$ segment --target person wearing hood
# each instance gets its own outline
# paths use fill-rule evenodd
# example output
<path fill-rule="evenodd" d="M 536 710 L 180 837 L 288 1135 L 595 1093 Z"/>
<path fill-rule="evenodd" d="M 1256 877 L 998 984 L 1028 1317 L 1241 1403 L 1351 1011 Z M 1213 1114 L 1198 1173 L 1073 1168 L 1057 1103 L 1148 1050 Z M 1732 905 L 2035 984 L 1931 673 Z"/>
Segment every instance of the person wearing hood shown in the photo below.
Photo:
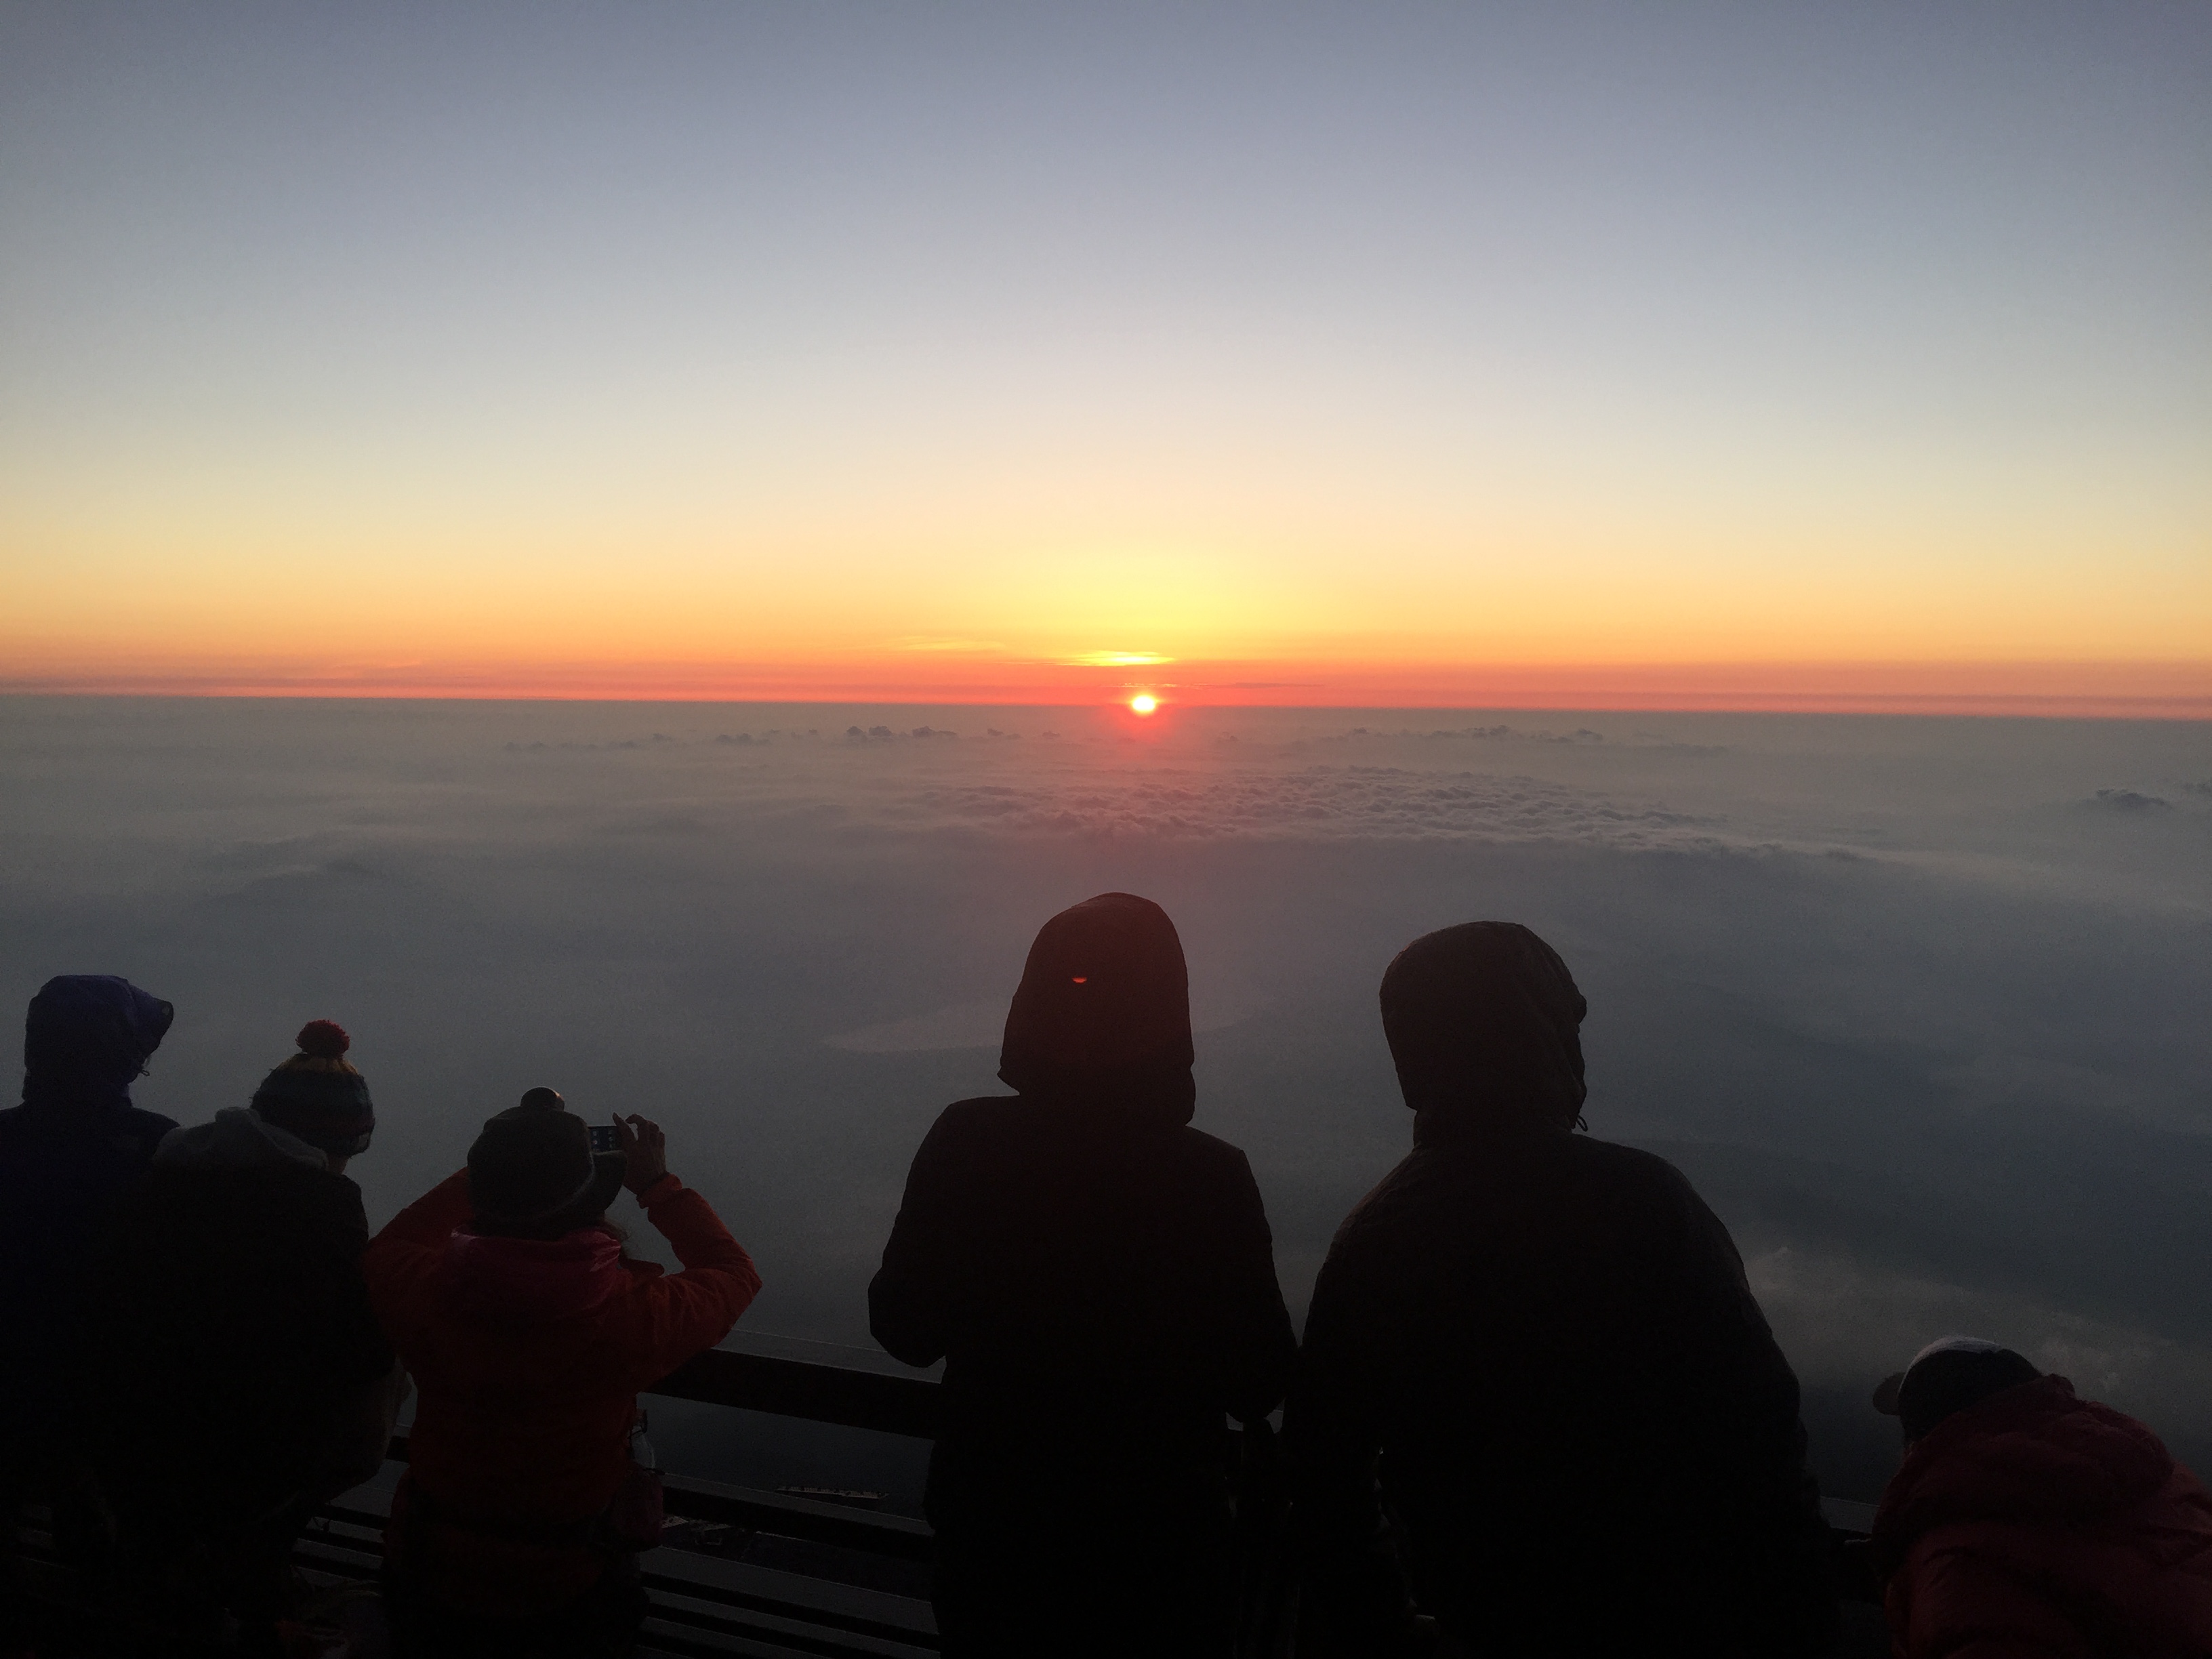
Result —
<path fill-rule="evenodd" d="M 1229 1586 L 1226 1415 L 1258 1420 L 1279 1401 L 1295 1350 L 1260 1195 L 1243 1152 L 1188 1126 L 1195 1102 L 1186 965 L 1174 925 L 1156 903 L 1113 892 L 1060 912 L 1036 936 L 1007 1018 L 1000 1075 L 1016 1095 L 963 1100 L 944 1109 L 918 1150 L 870 1297 L 871 1330 L 890 1354 L 917 1367 L 945 1359 L 939 1434 L 931 1460 L 924 1507 L 938 1534 L 933 1601 L 946 1656 L 1226 1654 Z"/>
<path fill-rule="evenodd" d="M 415 1653 L 585 1655 L 626 1652 L 645 1607 L 634 1555 L 659 1541 L 659 1478 L 632 1461 L 637 1394 L 726 1335 L 761 1287 L 753 1263 L 703 1199 L 667 1170 L 664 1133 L 641 1116 L 614 1120 L 622 1150 L 595 1153 L 587 1127 L 551 1089 L 536 1089 L 484 1124 L 463 1169 L 399 1214 L 373 1240 L 364 1262 L 375 1305 L 421 1389 L 409 1461 L 384 1538 L 399 1627 Z M 606 1208 L 625 1187 L 677 1253 L 680 1273 L 629 1257 Z"/>
<path fill-rule="evenodd" d="M 54 1498 L 72 1522 L 82 1509 L 82 1474 L 64 1429 L 69 1355 L 83 1304 L 82 1274 L 101 1217 L 145 1170 L 161 1137 L 177 1127 L 173 1120 L 134 1107 L 130 1091 L 173 1022 L 173 1007 L 116 975 L 66 975 L 50 978 L 29 1003 L 26 1023 L 21 1104 L 0 1111 L 0 1534 L 11 1540 L 16 1504 L 31 1494 Z"/>
<path fill-rule="evenodd" d="M 246 1107 L 224 1109 L 210 1123 L 172 1130 L 161 1140 L 149 1172 L 107 1222 L 90 1271 L 77 1401 L 80 1431 L 117 1517 L 126 1575 L 169 1619 L 282 1618 L 299 1589 L 289 1564 L 293 1540 L 318 1507 L 379 1469 L 405 1381 L 370 1306 L 359 1262 L 368 1237 L 361 1194 L 344 1170 L 370 1144 L 375 1121 L 368 1082 L 345 1056 L 351 1041 L 341 1026 L 319 1018 L 299 1031 L 296 1053 L 269 1073 Z"/>
<path fill-rule="evenodd" d="M 121 1191 L 144 1172 L 161 1137 L 177 1127 L 173 1120 L 134 1107 L 130 1091 L 173 1022 L 173 1007 L 117 976 L 69 975 L 50 979 L 28 1005 L 21 1104 L 0 1112 L 0 1423 L 12 1446 L 19 1435 L 47 1444 L 53 1411 L 64 1393 L 58 1362 L 80 1300 L 75 1286 L 97 1218 Z"/>
<path fill-rule="evenodd" d="M 2029 1654 L 2049 1659 L 2198 1659 L 2212 1651 L 2212 1493 L 2141 1423 L 2104 1405 L 2077 1398 L 2065 1377 L 2043 1375 L 2021 1354 L 1981 1338 L 1948 1337 L 1931 1344 L 1876 1391 L 1875 1408 L 1900 1419 L 1905 1456 L 1879 1504 L 1869 1546 L 1899 1659 L 1986 1659 Z"/>
<path fill-rule="evenodd" d="M 1797 1384 L 1752 1294 L 1729 1234 L 1676 1170 L 1652 1154 L 1577 1134 L 1587 1092 L 1579 1030 L 1587 1006 L 1559 956 L 1524 926 L 1485 921 L 1417 939 L 1392 962 L 1381 985 L 1382 1018 L 1405 1100 L 1414 1111 L 1413 1150 L 1351 1213 L 1334 1238 L 1316 1285 L 1285 1425 L 1311 1600 L 1337 1654 L 1396 1652 L 1411 1638 L 1416 1608 L 1474 1651 L 1534 1656 L 1693 1652 L 1715 1659 L 1817 1652 L 1832 1619 L 1828 1536 L 1806 1462 Z"/>

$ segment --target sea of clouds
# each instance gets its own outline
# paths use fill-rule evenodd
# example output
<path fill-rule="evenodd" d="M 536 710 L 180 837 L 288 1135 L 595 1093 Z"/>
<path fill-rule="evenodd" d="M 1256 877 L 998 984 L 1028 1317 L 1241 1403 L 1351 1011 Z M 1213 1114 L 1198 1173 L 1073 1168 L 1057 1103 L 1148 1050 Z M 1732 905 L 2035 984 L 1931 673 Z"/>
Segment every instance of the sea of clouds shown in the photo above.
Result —
<path fill-rule="evenodd" d="M 1865 1406 L 1873 1382 L 1936 1334 L 1996 1335 L 2153 1422 L 2186 1456 L 2212 1463 L 2212 732 L 2201 724 L 1571 713 L 1048 709 L 671 704 L 353 702 L 0 698 L 0 1000 L 18 1007 L 54 972 L 122 972 L 179 1007 L 140 1103 L 190 1122 L 244 1098 L 310 1016 L 347 1024 L 380 1116 L 375 1146 L 355 1164 L 374 1225 L 456 1166 L 482 1119 L 543 1083 L 587 1113 L 640 1109 L 666 1125 L 678 1171 L 707 1193 L 759 1260 L 768 1285 L 743 1331 L 866 1347 L 865 1291 L 915 1145 L 946 1101 L 994 1091 L 995 1041 L 1030 936 L 1059 908 L 1113 888 L 1159 899 L 1183 933 L 1199 1030 L 1200 1125 L 1246 1148 L 1266 1196 L 1295 1314 L 1340 1218 L 1408 1145 L 1373 999 L 1389 956 L 1419 932 L 1478 916 L 1524 921 L 1559 946 L 1588 994 L 1591 1132 L 1654 1149 L 1681 1166 L 1735 1231 L 1759 1295 L 1804 1381 L 1816 1460 L 1832 1492 L 1871 1498 L 1893 1462 L 1893 1428 Z M 672 1461 L 748 1480 L 820 1479 L 837 1445 L 704 1410 L 671 1413 Z M 915 1466 L 896 1457 L 866 1474 L 910 1504 Z"/>

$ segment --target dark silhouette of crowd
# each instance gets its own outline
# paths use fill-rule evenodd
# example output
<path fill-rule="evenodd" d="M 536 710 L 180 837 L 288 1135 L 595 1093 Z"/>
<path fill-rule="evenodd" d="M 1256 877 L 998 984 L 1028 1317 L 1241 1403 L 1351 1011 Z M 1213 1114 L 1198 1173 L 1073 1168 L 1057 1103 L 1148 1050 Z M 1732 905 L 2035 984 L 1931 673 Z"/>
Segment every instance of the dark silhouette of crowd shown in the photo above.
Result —
<path fill-rule="evenodd" d="M 606 1125 L 607 1151 L 553 1090 L 537 1088 L 483 1124 L 463 1168 L 369 1237 L 359 1189 L 343 1171 L 374 1139 L 374 1103 L 341 1026 L 313 1020 L 249 1100 L 191 1129 L 133 1108 L 128 1092 L 172 1023 L 172 1006 L 116 977 L 52 979 L 30 1005 L 24 1103 L 0 1114 L 0 1291 L 5 1297 L 3 1497 L 10 1526 L 26 1497 L 49 1504 L 55 1536 L 110 1614 L 108 1652 L 277 1655 L 299 1651 L 305 1583 L 292 1564 L 299 1532 L 323 1505 L 381 1470 L 405 1391 L 417 1395 L 409 1462 L 385 1536 L 387 1629 L 409 1655 L 582 1658 L 628 1651 L 644 1612 L 635 1561 L 662 1529 L 659 1475 L 631 1455 L 639 1391 L 726 1335 L 761 1284 L 750 1261 L 702 1198 L 670 1172 L 659 1127 L 635 1114 Z M 684 1264 L 676 1274 L 631 1256 L 607 1211 L 625 1188 Z M 44 1620 L 12 1575 L 4 1653 L 29 1654 Z"/>
<path fill-rule="evenodd" d="M 2180 1659 L 2212 1655 L 2212 1494 L 2145 1427 L 1990 1340 L 1944 1337 L 1876 1390 L 1875 1408 L 1899 1418 L 1905 1454 L 1861 1550 L 1840 1547 L 1809 1469 L 1797 1387 L 1724 1226 L 1671 1164 L 1586 1133 L 1582 994 L 1559 954 L 1519 924 L 1474 921 L 1416 939 L 1382 976 L 1381 1019 L 1413 1124 L 1412 1151 L 1344 1220 L 1316 1281 L 1301 1343 L 1284 1303 L 1261 1194 L 1243 1151 L 1198 1130 L 1186 960 L 1158 905 L 1109 892 L 1053 916 L 1035 939 L 1008 1015 L 999 1076 L 1012 1092 L 948 1105 L 920 1145 L 868 1303 L 872 1331 L 898 1360 L 945 1368 L 924 1508 L 935 1534 L 933 1602 L 947 1658 L 1673 1654 L 1762 1659 L 1839 1652 L 1838 1589 L 1873 1585 L 1899 1659 Z M 29 1006 L 23 1103 L 0 1118 L 0 1498 L 47 1504 L 57 1543 L 141 1652 L 296 1652 L 296 1538 L 322 1506 L 378 1474 L 405 1395 L 417 1405 L 383 1544 L 389 1636 L 401 1654 L 580 1659 L 629 1652 L 647 1609 L 637 1558 L 662 1535 L 659 1474 L 639 1452 L 638 1394 L 726 1336 L 761 1286 L 752 1262 L 702 1197 L 670 1173 L 664 1133 L 635 1114 L 594 1130 L 543 1087 L 483 1123 L 465 1165 L 371 1235 L 347 1163 L 370 1150 L 375 1114 L 344 1030 L 316 1019 L 248 1100 L 191 1129 L 134 1107 L 130 1091 L 172 1024 L 171 1006 L 112 976 L 54 978 Z M 675 1273 L 632 1255 L 611 1211 L 625 1189 L 683 1264 Z M 33 1601 L 10 1582 L 7 1654 L 35 1650 Z"/>

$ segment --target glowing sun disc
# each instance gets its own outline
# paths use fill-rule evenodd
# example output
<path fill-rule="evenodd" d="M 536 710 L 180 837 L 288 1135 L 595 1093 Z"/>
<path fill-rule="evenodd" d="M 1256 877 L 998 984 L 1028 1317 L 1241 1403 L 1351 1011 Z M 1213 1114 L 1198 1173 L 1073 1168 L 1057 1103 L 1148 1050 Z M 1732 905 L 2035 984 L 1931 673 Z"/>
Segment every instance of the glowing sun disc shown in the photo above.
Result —
<path fill-rule="evenodd" d="M 1138 715 L 1148 715 L 1153 713 L 1158 706 L 1158 700 L 1149 694 L 1139 693 L 1130 699 L 1129 707 Z"/>

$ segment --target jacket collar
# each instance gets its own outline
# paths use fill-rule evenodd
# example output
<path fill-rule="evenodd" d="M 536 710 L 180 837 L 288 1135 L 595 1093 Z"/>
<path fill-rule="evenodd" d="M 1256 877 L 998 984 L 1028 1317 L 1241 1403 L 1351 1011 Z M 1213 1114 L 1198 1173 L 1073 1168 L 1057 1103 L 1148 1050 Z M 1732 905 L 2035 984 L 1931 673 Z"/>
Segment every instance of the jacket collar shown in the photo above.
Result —
<path fill-rule="evenodd" d="M 155 1153 L 155 1164 L 163 1168 L 205 1170 L 217 1169 L 280 1166 L 290 1163 L 327 1170 L 331 1160 L 321 1150 L 265 1120 L 250 1108 L 228 1108 L 219 1111 L 210 1123 L 173 1129 L 163 1137 Z"/>

